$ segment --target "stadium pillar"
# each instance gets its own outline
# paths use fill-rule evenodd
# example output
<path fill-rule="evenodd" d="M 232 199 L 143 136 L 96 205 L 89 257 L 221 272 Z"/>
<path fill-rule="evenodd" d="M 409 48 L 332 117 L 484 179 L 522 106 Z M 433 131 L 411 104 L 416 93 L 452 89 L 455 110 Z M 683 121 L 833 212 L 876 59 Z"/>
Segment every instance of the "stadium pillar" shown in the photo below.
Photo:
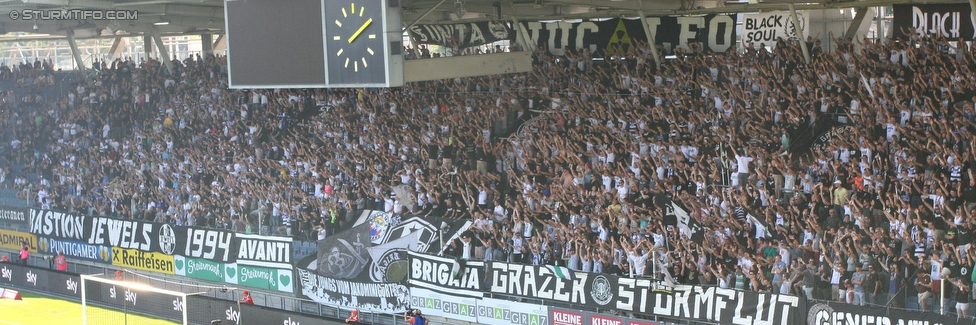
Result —
<path fill-rule="evenodd" d="M 125 46 L 123 46 L 123 42 L 124 42 L 122 37 L 116 37 L 110 49 L 110 50 L 109 54 L 111 58 L 121 58 Z"/>
<path fill-rule="evenodd" d="M 804 59 L 806 64 L 810 64 L 810 58 L 809 49 L 807 48 L 806 41 L 803 37 L 803 31 L 799 29 L 796 33 Z M 789 8 L 792 21 L 794 26 L 801 26 L 797 17 L 795 7 L 793 3 L 789 3 Z"/>
<path fill-rule="evenodd" d="M 867 12 L 869 11 L 867 7 L 857 7 L 856 10 L 856 14 L 851 22 L 849 27 L 845 34 L 845 38 L 849 39 L 853 39 L 856 35 L 858 29 L 862 22 L 866 16 Z"/>
<path fill-rule="evenodd" d="M 969 1 L 971 8 L 971 14 L 973 21 L 976 21 L 976 0 L 969 0 Z"/>
<path fill-rule="evenodd" d="M 521 40 L 520 46 L 526 51 L 530 51 L 534 52 L 536 44 L 531 40 L 530 36 L 520 23 L 518 21 L 514 15 L 517 12 L 514 7 L 513 2 L 507 2 L 512 13 L 513 26 L 515 29 L 517 37 L 516 36 L 516 41 Z"/>
<path fill-rule="evenodd" d="M 143 42 L 144 42 L 143 46 L 145 55 L 145 59 L 147 60 L 151 57 L 152 49 L 152 37 L 149 35 L 145 35 L 143 38 Z"/>
<path fill-rule="evenodd" d="M 86 68 L 81 56 L 80 51 L 75 40 L 74 33 L 73 29 L 68 29 L 66 35 L 67 33 L 67 38 L 72 54 L 76 64 L 79 71 L 85 74 Z"/>
<path fill-rule="evenodd" d="M 526 51 L 535 51 L 534 44 L 529 37 L 528 33 L 526 33 L 523 27 L 518 21 L 518 20 L 513 17 L 513 26 L 516 32 L 516 40 L 521 48 Z"/>
<path fill-rule="evenodd" d="M 219 36 L 218 37 L 213 47 L 213 51 L 217 52 L 226 50 L 226 38 L 223 34 Z"/>
<path fill-rule="evenodd" d="M 156 29 L 150 26 L 151 35 L 158 51 L 160 58 L 168 73 L 173 73 L 173 69 L 172 58 L 169 57 L 169 54 L 161 39 L 161 37 Z"/>
<path fill-rule="evenodd" d="M 201 38 L 202 52 L 203 56 L 208 56 L 212 54 L 213 52 L 213 47 L 212 34 L 201 34 Z"/>
<path fill-rule="evenodd" d="M 647 41 L 657 69 L 660 69 L 661 62 L 660 61 L 660 57 L 658 51 L 656 47 L 656 42 L 647 21 L 646 16 L 642 9 L 639 12 L 641 22 L 644 32 L 647 37 Z M 641 0 L 641 5 L 643 2 Z"/>

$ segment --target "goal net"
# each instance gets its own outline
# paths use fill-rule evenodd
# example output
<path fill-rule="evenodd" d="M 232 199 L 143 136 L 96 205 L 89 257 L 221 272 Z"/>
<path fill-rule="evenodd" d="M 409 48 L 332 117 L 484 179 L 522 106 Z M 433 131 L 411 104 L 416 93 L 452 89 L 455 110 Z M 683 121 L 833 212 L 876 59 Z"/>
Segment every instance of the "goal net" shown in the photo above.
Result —
<path fill-rule="evenodd" d="M 81 284 L 82 320 L 84 325 L 109 325 L 140 324 L 145 322 L 145 317 L 171 320 L 184 325 L 189 324 L 187 298 L 193 294 L 163 289 L 139 282 L 125 281 L 98 275 L 81 275 Z"/>

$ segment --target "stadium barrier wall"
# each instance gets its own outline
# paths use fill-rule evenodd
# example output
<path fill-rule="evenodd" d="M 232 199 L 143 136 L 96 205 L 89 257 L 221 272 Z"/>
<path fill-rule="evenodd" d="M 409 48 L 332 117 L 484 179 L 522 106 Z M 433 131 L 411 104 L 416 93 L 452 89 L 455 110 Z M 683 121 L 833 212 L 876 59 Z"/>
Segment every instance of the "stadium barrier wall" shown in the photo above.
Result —
<path fill-rule="evenodd" d="M 223 324 L 239 324 L 240 316 L 240 309 L 238 302 L 197 295 L 188 296 L 185 303 L 171 296 L 142 291 L 126 294 L 125 289 L 104 284 L 99 286 L 91 286 L 87 289 L 99 289 L 88 293 L 88 299 L 105 306 L 119 307 L 145 314 L 176 320 L 181 316 L 182 308 L 188 308 L 189 322 L 193 324 L 209 324 L 214 320 L 221 320 Z M 0 286 L 15 288 L 77 301 L 81 300 L 81 280 L 79 274 L 58 271 L 45 268 L 8 263 L 0 263 Z"/>

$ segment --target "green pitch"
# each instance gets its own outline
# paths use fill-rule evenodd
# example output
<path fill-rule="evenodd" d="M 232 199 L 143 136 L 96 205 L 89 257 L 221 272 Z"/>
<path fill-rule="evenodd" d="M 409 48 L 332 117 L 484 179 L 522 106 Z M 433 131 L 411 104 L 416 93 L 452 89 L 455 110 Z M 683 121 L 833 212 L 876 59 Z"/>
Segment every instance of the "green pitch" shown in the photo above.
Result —
<path fill-rule="evenodd" d="M 0 299 L 0 325 L 57 325 L 82 324 L 82 312 L 81 303 L 28 292 L 20 291 L 23 301 Z M 178 323 L 129 313 L 127 317 L 128 324 L 151 325 L 173 325 Z M 99 307 L 91 307 L 98 310 L 97 313 L 105 315 L 116 311 Z"/>

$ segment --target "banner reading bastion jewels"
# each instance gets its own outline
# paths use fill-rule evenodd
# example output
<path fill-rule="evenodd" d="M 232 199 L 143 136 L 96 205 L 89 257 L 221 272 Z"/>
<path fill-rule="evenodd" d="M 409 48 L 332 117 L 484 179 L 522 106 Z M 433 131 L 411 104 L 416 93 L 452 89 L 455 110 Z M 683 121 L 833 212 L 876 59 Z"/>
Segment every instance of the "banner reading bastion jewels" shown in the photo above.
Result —
<path fill-rule="evenodd" d="M 221 263 L 227 263 L 236 261 L 235 233 L 223 230 L 197 227 L 175 226 L 169 224 L 146 222 L 135 220 L 104 217 L 94 217 L 77 214 L 31 208 L 29 215 L 29 228 L 31 234 L 48 238 L 85 243 L 89 245 L 112 247 L 137 251 L 159 253 L 165 255 L 181 255 L 193 258 L 201 258 Z"/>

